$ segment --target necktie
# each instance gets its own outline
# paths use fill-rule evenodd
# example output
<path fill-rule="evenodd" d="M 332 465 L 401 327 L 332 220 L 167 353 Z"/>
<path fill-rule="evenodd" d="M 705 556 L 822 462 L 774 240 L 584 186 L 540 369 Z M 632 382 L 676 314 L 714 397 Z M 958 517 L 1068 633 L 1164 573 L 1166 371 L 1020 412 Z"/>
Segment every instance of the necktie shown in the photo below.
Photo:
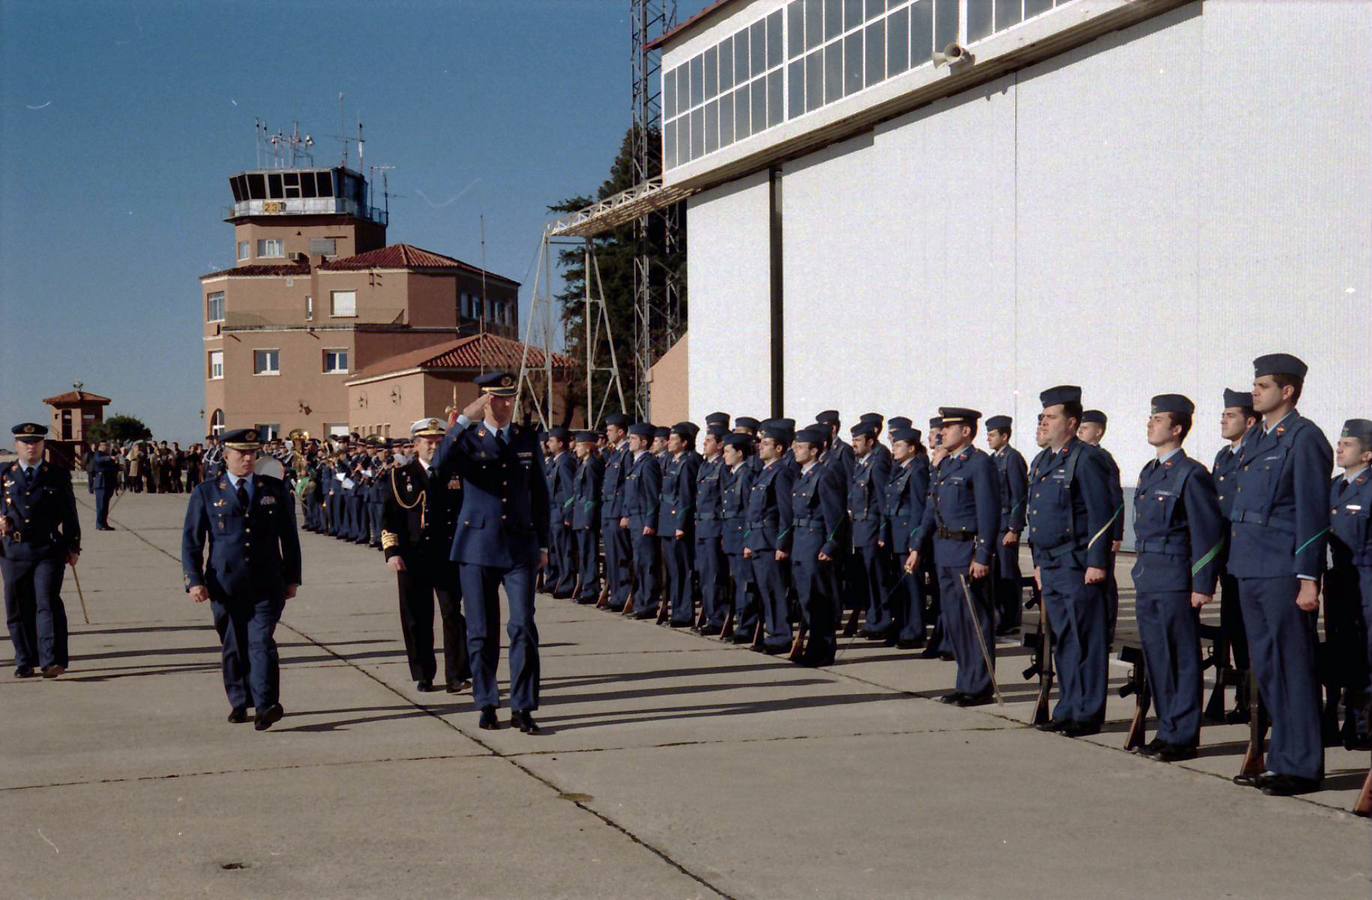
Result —
<path fill-rule="evenodd" d="M 237 499 L 240 506 L 246 512 L 249 507 L 249 497 L 247 492 L 245 479 L 239 479 L 237 486 Z"/>
<path fill-rule="evenodd" d="M 502 452 L 507 448 L 507 442 L 505 437 L 505 433 L 503 429 L 496 430 L 496 437 L 499 448 Z"/>

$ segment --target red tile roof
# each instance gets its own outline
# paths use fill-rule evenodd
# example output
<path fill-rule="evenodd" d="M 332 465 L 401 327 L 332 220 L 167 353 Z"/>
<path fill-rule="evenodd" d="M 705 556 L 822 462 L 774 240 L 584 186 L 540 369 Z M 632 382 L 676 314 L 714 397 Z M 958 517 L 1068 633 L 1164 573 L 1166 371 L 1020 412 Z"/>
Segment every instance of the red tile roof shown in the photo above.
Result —
<path fill-rule="evenodd" d="M 370 378 L 391 373 L 416 369 L 427 370 L 462 369 L 505 369 L 515 373 L 519 369 L 525 345 L 521 342 L 493 334 L 487 333 L 465 337 L 446 343 L 395 355 L 379 361 L 357 373 L 355 379 Z M 542 367 L 544 363 L 543 351 L 536 347 L 529 347 L 528 364 L 532 367 Z M 575 364 L 571 358 L 559 353 L 552 353 L 552 365 L 556 368 L 570 368 Z"/>
<path fill-rule="evenodd" d="M 80 390 L 76 390 L 45 399 L 41 402 L 50 405 L 59 405 L 88 404 L 105 405 L 112 402 L 109 398 Z"/>
<path fill-rule="evenodd" d="M 200 276 L 201 280 L 224 276 L 245 277 L 275 277 L 308 276 L 310 272 L 310 268 L 307 262 L 272 264 L 250 264 L 213 272 Z"/>
<path fill-rule="evenodd" d="M 407 244 L 396 244 L 352 256 L 324 260 L 320 269 L 332 271 L 343 271 L 377 269 L 440 270 L 455 270 L 477 275 L 483 274 L 481 269 L 456 259 Z M 487 270 L 486 277 L 518 287 L 518 282 Z"/>

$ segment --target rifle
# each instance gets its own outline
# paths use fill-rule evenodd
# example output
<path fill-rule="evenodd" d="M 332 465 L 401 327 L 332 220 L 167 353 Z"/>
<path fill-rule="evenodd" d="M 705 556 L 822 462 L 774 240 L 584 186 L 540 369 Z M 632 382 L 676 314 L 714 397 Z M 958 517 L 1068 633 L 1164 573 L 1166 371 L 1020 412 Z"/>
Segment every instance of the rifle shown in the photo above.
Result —
<path fill-rule="evenodd" d="M 720 640 L 727 640 L 731 639 L 734 633 L 734 610 L 732 606 L 726 610 L 726 617 L 720 632 Z"/>
<path fill-rule="evenodd" d="M 1351 811 L 1356 815 L 1363 817 L 1372 817 L 1372 769 L 1370 769 L 1362 787 L 1358 798 Z"/>
<path fill-rule="evenodd" d="M 1124 748 L 1128 751 L 1136 750 L 1145 745 L 1146 721 L 1151 702 L 1151 693 L 1147 679 L 1146 661 L 1141 647 L 1125 646 L 1121 648 L 1120 659 L 1132 665 L 1129 680 L 1117 691 L 1122 698 L 1134 694 L 1136 699 L 1135 711 L 1128 731 Z"/>
<path fill-rule="evenodd" d="M 1036 677 L 1040 683 L 1031 724 L 1037 725 L 1049 721 L 1051 717 L 1049 702 L 1055 674 L 1053 658 L 1052 633 L 1041 591 L 1034 579 L 1030 576 L 1031 598 L 1025 605 L 1026 609 L 1038 608 L 1038 639 L 1033 650 L 1033 662 L 1023 673 L 1025 680 Z M 1030 636 L 1025 633 L 1022 638 L 1027 642 Z"/>
<path fill-rule="evenodd" d="M 795 632 L 791 649 L 788 655 L 788 659 L 793 662 L 798 662 L 803 658 L 805 651 L 807 634 L 808 630 L 803 623 L 798 626 Z"/>
<path fill-rule="evenodd" d="M 1242 764 L 1240 774 L 1244 776 L 1254 777 L 1265 771 L 1264 743 L 1268 726 L 1268 719 L 1265 707 L 1261 700 L 1255 675 L 1250 672 L 1249 703 L 1250 708 L 1249 739 Z"/>

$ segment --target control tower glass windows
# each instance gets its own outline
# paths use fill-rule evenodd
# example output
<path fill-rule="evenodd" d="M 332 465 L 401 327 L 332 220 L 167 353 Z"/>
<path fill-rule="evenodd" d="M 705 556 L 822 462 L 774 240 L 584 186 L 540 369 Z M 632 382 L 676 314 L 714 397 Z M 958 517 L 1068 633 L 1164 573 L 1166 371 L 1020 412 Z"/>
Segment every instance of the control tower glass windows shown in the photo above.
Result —
<path fill-rule="evenodd" d="M 260 258 L 280 258 L 284 257 L 284 242 L 280 239 L 259 239 L 257 242 L 257 256 Z"/>
<path fill-rule="evenodd" d="M 311 238 L 309 245 L 309 255 L 316 256 L 332 257 L 337 255 L 337 238 Z"/>
<path fill-rule="evenodd" d="M 223 291 L 208 294 L 206 298 L 206 321 L 211 323 L 224 321 L 224 311 L 225 295 Z"/>
<path fill-rule="evenodd" d="M 251 246 L 249 241 L 239 241 L 237 244 L 237 260 L 244 260 L 250 258 L 251 254 Z"/>

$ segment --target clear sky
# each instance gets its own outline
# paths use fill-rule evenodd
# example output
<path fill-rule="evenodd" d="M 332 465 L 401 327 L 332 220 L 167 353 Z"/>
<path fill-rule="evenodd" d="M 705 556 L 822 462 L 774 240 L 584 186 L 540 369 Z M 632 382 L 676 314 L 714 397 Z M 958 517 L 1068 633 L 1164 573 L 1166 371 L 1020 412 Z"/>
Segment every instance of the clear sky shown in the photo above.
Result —
<path fill-rule="evenodd" d="M 41 398 L 69 390 L 74 381 L 115 400 L 107 412 L 136 414 L 163 438 L 189 441 L 203 435 L 202 306 L 197 276 L 235 264 L 232 227 L 221 220 L 232 199 L 226 177 L 256 164 L 254 119 L 286 131 L 295 120 L 316 139 L 315 162 L 332 165 L 340 157 L 338 93 L 343 91 L 350 132 L 365 122 L 367 163 L 392 165 L 390 238 L 480 263 L 480 215 L 486 215 L 487 267 L 524 283 L 525 309 L 547 204 L 598 187 L 629 124 L 628 0 L 446 0 L 442 2 L 325 2 L 101 3 L 0 1 L 0 421 L 4 444 L 15 421 L 50 421 Z M 682 0 L 677 13 L 682 21 L 706 5 L 705 0 Z"/>

